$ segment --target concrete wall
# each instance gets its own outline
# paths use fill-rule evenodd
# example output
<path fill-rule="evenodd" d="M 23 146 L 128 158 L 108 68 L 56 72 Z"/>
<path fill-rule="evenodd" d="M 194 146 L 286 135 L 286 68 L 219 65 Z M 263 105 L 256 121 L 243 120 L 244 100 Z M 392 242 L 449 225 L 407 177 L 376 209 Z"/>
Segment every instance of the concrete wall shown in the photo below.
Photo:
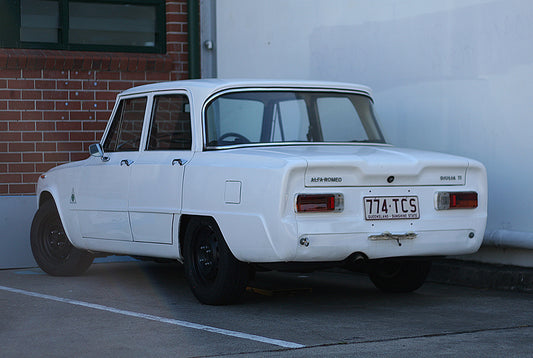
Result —
<path fill-rule="evenodd" d="M 217 72 L 219 77 L 255 77 L 335 80 L 363 83 L 373 87 L 378 113 L 388 141 L 396 145 L 453 153 L 477 159 L 486 165 L 489 177 L 489 217 L 487 231 L 489 235 L 502 231 L 521 234 L 533 232 L 532 208 L 533 192 L 529 187 L 533 174 L 532 156 L 533 110 L 533 48 L 530 37 L 533 32 L 533 2 L 522 0 L 444 0 L 440 1 L 410 0 L 359 1 L 347 0 L 218 0 L 217 5 Z"/>
<path fill-rule="evenodd" d="M 13 268 L 30 267 L 37 266 L 31 253 L 30 243 L 29 238 L 32 219 L 37 207 L 35 196 L 2 196 L 0 202 L 0 228 L 2 229 L 0 235 L 0 269 Z"/>

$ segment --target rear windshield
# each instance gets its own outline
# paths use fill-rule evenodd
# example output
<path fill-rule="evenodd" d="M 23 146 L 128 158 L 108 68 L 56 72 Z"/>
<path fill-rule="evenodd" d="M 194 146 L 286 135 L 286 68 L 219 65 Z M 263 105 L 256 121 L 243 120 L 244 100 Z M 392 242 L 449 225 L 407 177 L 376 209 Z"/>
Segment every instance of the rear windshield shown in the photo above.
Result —
<path fill-rule="evenodd" d="M 384 139 L 376 121 L 370 98 L 365 95 L 350 93 L 275 90 L 277 91 L 251 91 L 226 93 L 209 102 L 205 112 L 206 142 L 207 147 L 215 147 L 252 144 L 300 143 L 316 142 L 329 143 L 385 143 Z"/>

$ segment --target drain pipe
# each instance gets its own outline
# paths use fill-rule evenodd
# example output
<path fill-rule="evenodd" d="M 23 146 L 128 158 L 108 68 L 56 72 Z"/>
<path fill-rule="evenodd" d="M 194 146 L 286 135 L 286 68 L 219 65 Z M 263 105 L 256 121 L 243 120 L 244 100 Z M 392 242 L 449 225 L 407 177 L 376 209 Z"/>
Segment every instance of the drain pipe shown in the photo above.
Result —
<path fill-rule="evenodd" d="M 199 4 L 199 0 L 188 0 L 187 4 L 188 16 L 188 44 L 189 54 L 188 59 L 189 75 L 189 79 L 197 79 L 201 77 L 200 60 L 200 23 Z"/>
<path fill-rule="evenodd" d="M 490 246 L 500 248 L 511 248 L 526 249 L 533 250 L 533 232 L 524 232 L 501 229 L 485 233 L 483 241 L 483 246 Z"/>

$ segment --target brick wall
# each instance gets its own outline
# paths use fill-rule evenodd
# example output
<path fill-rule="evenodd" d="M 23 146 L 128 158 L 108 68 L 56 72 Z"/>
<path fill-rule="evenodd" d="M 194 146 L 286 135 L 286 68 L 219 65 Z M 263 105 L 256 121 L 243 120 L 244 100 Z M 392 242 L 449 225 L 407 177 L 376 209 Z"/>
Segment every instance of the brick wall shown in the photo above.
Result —
<path fill-rule="evenodd" d="M 38 176 L 43 172 L 59 164 L 86 158 L 89 144 L 99 141 L 113 107 L 116 94 L 125 89 L 142 84 L 188 78 L 187 5 L 187 0 L 167 0 L 167 55 L 34 50 L 0 49 L 0 195 L 33 195 Z"/>

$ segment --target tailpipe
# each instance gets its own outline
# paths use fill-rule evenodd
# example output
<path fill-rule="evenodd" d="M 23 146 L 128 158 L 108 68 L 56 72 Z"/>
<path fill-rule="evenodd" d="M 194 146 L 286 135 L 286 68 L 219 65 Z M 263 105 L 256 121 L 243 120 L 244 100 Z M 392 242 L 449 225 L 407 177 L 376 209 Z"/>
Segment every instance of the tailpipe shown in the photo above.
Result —
<path fill-rule="evenodd" d="M 356 272 L 359 272 L 364 271 L 364 267 L 365 267 L 368 260 L 368 258 L 364 253 L 358 252 L 356 252 L 352 254 L 346 259 L 344 261 L 343 267 L 348 270 Z"/>

